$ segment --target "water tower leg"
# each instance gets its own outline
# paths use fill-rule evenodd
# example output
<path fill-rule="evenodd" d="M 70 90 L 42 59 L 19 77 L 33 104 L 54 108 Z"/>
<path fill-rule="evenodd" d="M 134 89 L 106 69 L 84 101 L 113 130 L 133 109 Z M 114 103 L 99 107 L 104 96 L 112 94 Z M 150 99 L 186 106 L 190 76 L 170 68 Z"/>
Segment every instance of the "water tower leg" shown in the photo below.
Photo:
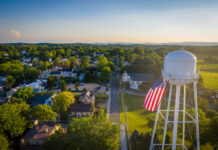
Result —
<path fill-rule="evenodd" d="M 173 135 L 173 137 L 172 150 L 176 150 L 177 133 L 178 123 L 179 106 L 180 100 L 180 93 L 181 85 L 176 85 L 176 94 L 175 105 L 174 120 Z"/>
<path fill-rule="evenodd" d="M 167 129 L 168 120 L 169 116 L 170 104 L 171 100 L 172 90 L 173 85 L 171 83 L 170 85 L 169 95 L 168 99 L 167 110 L 166 114 L 167 112 L 166 116 L 164 130 L 164 132 L 162 144 L 162 150 L 164 150 L 165 146 L 165 141 Z"/>
<path fill-rule="evenodd" d="M 195 81 L 194 84 L 194 97 L 195 111 L 195 116 L 196 130 L 196 138 L 197 150 L 200 150 L 200 146 L 199 148 L 200 145 L 199 138 L 199 131 L 198 116 L 198 111 L 197 96 L 197 81 Z"/>
<path fill-rule="evenodd" d="M 153 148 L 154 136 L 155 136 L 156 128 L 157 123 L 160 111 L 161 102 L 158 107 L 155 121 L 153 129 L 152 136 L 149 149 L 150 150 L 154 149 Z"/>
<path fill-rule="evenodd" d="M 183 102 L 183 133 L 182 140 L 183 148 L 182 149 L 184 150 L 185 142 L 185 117 L 186 113 L 185 115 L 186 107 L 185 109 L 186 105 L 186 85 L 184 85 L 184 89 Z"/>

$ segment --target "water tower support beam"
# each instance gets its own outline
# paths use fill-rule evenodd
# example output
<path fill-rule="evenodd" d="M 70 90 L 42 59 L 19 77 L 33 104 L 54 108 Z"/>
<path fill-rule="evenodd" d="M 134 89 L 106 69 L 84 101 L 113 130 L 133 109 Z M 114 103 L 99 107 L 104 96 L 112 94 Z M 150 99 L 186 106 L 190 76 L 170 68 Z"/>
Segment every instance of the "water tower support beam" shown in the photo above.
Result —
<path fill-rule="evenodd" d="M 154 125 L 152 135 L 151 141 L 150 145 L 149 150 L 152 150 L 153 149 L 154 135 L 155 137 L 156 127 L 157 123 L 160 111 L 161 102 L 158 107 L 156 116 Z"/>
<path fill-rule="evenodd" d="M 183 140 L 182 138 L 183 150 L 184 150 L 185 144 L 185 119 L 186 111 L 185 113 L 186 109 L 185 106 L 186 108 L 186 85 L 184 85 L 184 89 L 183 100 L 183 136 L 182 134 L 183 138 L 182 136 Z"/>
<path fill-rule="evenodd" d="M 195 116 L 196 130 L 196 138 L 197 150 L 200 150 L 200 146 L 199 148 L 200 145 L 199 138 L 199 131 L 198 116 L 198 111 L 197 96 L 197 81 L 194 81 L 194 97 L 195 111 Z"/>
<path fill-rule="evenodd" d="M 172 150 L 176 150 L 177 135 L 178 122 L 179 110 L 180 97 L 180 93 L 181 85 L 176 85 L 176 94 L 175 105 L 174 120 L 173 135 L 173 137 Z"/>
<path fill-rule="evenodd" d="M 170 87 L 168 99 L 167 109 L 165 122 L 164 131 L 163 139 L 162 144 L 162 150 L 164 150 L 165 146 L 165 141 L 167 129 L 169 115 L 170 105 L 171 100 L 172 90 L 173 85 L 171 84 L 170 83 Z"/>

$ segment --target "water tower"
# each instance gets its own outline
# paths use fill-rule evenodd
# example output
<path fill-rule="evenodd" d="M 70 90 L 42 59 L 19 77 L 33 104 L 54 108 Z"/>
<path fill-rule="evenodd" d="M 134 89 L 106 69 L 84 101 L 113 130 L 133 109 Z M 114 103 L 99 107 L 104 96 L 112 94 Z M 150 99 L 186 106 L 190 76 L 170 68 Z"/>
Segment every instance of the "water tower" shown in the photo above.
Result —
<path fill-rule="evenodd" d="M 166 146 L 171 147 L 172 150 L 181 149 L 187 149 L 185 142 L 185 129 L 187 124 L 194 124 L 196 131 L 196 144 L 197 150 L 199 150 L 199 133 L 198 116 L 197 93 L 197 83 L 199 76 L 199 72 L 196 72 L 196 57 L 192 53 L 185 51 L 181 50 L 177 50 L 170 53 L 165 57 L 164 64 L 164 69 L 162 73 L 163 80 L 169 81 L 169 94 L 167 99 L 165 108 L 161 109 L 161 103 L 158 107 L 156 117 L 154 124 L 152 136 L 150 147 L 150 150 L 156 149 L 160 149 L 165 150 Z M 187 100 L 186 89 L 186 85 L 191 85 L 189 84 L 193 84 L 192 88 L 193 92 L 191 99 L 193 103 L 194 112 L 192 116 L 186 109 L 188 107 L 186 106 Z M 160 120 L 160 117 L 163 121 L 161 131 L 163 131 L 162 139 L 158 143 L 154 141 L 155 135 L 157 134 L 156 131 L 157 124 Z M 172 132 L 172 143 L 166 143 L 166 137 L 167 131 Z M 180 133 L 180 142 L 178 142 L 178 130 Z M 171 131 L 169 131 L 169 127 L 171 127 Z M 178 125 L 180 126 L 179 130 L 178 129 Z M 175 88 L 173 91 L 173 86 Z M 169 117 L 171 113 L 171 118 Z M 181 87 L 183 88 L 181 91 Z"/>

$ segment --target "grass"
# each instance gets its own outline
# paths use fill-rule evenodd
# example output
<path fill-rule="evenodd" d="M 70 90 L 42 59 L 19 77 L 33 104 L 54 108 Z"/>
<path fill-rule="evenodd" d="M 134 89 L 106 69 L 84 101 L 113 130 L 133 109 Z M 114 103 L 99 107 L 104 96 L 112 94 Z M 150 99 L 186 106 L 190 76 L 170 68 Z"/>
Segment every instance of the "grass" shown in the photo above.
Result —
<path fill-rule="evenodd" d="M 203 79 L 204 87 L 210 89 L 218 90 L 218 73 L 211 72 L 201 71 L 200 73 Z"/>
<path fill-rule="evenodd" d="M 127 108 L 127 124 L 130 134 L 132 134 L 134 130 L 136 130 L 140 133 L 144 133 L 151 132 L 152 130 L 153 124 L 151 125 L 148 119 L 149 118 L 154 116 L 155 118 L 155 113 L 148 112 L 148 111 L 143 108 L 144 100 L 144 96 L 140 96 L 128 94 L 124 94 L 124 100 L 126 104 Z M 122 114 L 121 116 L 123 116 Z"/>

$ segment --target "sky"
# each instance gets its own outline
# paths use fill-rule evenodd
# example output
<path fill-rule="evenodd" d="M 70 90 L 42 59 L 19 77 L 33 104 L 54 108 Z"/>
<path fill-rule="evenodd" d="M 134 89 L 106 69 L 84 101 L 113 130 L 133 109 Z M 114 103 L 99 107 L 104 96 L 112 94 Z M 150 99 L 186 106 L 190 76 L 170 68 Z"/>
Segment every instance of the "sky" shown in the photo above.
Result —
<path fill-rule="evenodd" d="M 91 43 L 114 42 L 143 43 L 157 43 L 180 42 L 218 42 L 218 0 L 0 0 L 0 42 L 25 42 L 36 43 L 41 42 L 62 43 L 85 42 Z"/>

